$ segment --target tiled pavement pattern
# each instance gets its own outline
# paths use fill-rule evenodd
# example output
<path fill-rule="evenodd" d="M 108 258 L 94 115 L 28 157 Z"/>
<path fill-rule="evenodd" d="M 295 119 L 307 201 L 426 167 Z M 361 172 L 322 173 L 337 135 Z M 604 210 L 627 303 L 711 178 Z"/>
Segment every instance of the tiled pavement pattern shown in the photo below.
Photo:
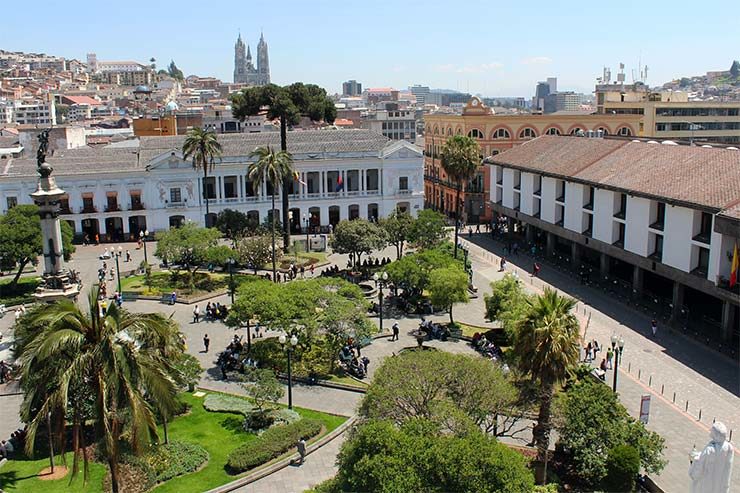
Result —
<path fill-rule="evenodd" d="M 740 428 L 738 368 L 737 364 L 692 341 L 661 328 L 655 341 L 649 335 L 649 318 L 613 302 L 608 297 L 544 266 L 539 280 L 530 278 L 531 259 L 523 255 L 509 259 L 507 270 L 517 269 L 520 277 L 530 290 L 539 291 L 545 283 L 556 285 L 563 292 L 588 302 L 578 304 L 581 317 L 592 316 L 585 337 L 598 339 L 603 346 L 614 331 L 626 340 L 626 349 L 618 383 L 621 399 L 632 415 L 637 416 L 641 394 L 652 393 L 650 427 L 666 437 L 668 466 L 656 480 L 666 492 L 688 492 L 687 454 L 695 442 L 698 448 L 707 442 L 707 430 L 715 416 L 737 432 Z M 220 381 L 220 372 L 212 370 L 215 357 L 236 332 L 218 323 L 192 324 L 192 306 L 178 305 L 171 307 L 154 302 L 142 301 L 128 306 L 133 310 L 170 312 L 181 323 L 187 339 L 188 351 L 197 356 L 206 369 L 201 384 L 209 388 L 239 392 L 238 384 Z M 299 492 L 335 474 L 334 460 L 343 436 L 309 456 L 305 465 L 298 467 L 291 466 L 239 490 L 246 492 Z M 479 287 L 480 297 L 454 309 L 455 319 L 477 325 L 491 326 L 484 322 L 483 293 L 488 292 L 490 282 L 501 277 L 498 266 L 501 245 L 493 242 L 483 235 L 473 235 L 471 250 L 475 284 Z M 294 405 L 350 416 L 361 399 L 361 394 L 297 385 L 293 392 Z M 362 351 L 370 358 L 370 377 L 380 361 L 403 347 L 415 345 L 415 340 L 407 333 L 418 326 L 419 317 L 399 319 L 402 339 L 396 343 L 381 338 Z M 87 287 L 94 282 L 99 261 L 95 260 L 104 247 L 79 247 L 73 267 L 81 271 Z M 0 397 L 0 435 L 8 435 L 18 424 L 12 417 L 16 415 L 20 397 Z M 465 343 L 436 341 L 429 343 L 454 352 L 473 352 Z M 0 327 L 7 343 L 13 313 L 0 320 Z M 208 333 L 211 340 L 211 353 L 201 353 L 203 333 Z M 129 247 L 134 258 L 132 266 L 143 260 L 143 252 L 135 250 L 135 245 L 123 245 Z M 332 255 L 330 259 L 341 267 L 346 266 L 346 256 Z M 740 467 L 734 467 L 733 486 L 740 486 Z M 387 310 L 384 326 L 387 332 L 395 319 Z M 392 249 L 387 249 L 378 256 L 396 257 Z M 6 358 L 7 347 L 0 344 L 0 358 Z M 446 321 L 447 315 L 430 316 L 430 319 Z M 696 420 L 699 406 L 703 410 L 701 423 Z M 228 296 L 213 300 L 228 304 Z M 150 257 L 156 246 L 151 242 L 148 247 Z M 687 397 L 689 401 L 689 414 L 684 412 Z M 675 406 L 671 402 L 674 390 L 677 394 Z M 607 373 L 607 381 L 611 383 L 612 371 Z M 462 242 L 469 244 L 467 234 Z M 663 385 L 663 398 L 659 394 Z"/>

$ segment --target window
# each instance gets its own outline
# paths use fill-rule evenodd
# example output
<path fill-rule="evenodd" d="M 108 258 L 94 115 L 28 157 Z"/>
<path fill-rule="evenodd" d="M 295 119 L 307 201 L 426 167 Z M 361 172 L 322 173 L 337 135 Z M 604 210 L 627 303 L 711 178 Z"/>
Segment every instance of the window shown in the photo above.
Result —
<path fill-rule="evenodd" d="M 179 188 L 170 188 L 170 202 L 173 203 L 181 203 L 182 201 L 181 189 Z"/>
<path fill-rule="evenodd" d="M 619 194 L 618 201 L 615 213 L 614 212 L 614 217 L 621 219 L 625 219 L 626 213 L 627 198 L 627 194 L 623 193 Z"/>
<path fill-rule="evenodd" d="M 556 201 L 563 202 L 565 202 L 566 190 L 566 185 L 564 180 L 557 180 L 556 183 Z"/>
<path fill-rule="evenodd" d="M 513 188 L 516 190 L 520 190 L 521 186 L 521 171 L 517 170 L 513 170 Z"/>
<path fill-rule="evenodd" d="M 95 212 L 95 210 L 92 196 L 86 196 L 88 197 L 83 197 L 83 212 Z"/>
<path fill-rule="evenodd" d="M 708 248 L 704 248 L 698 247 L 697 265 L 692 273 L 700 275 L 706 276 L 708 271 L 710 250 Z"/>
<path fill-rule="evenodd" d="M 533 194 L 536 195 L 541 195 L 542 177 L 541 175 L 535 175 L 534 177 L 533 190 Z"/>
<path fill-rule="evenodd" d="M 399 177 L 399 190 L 408 190 L 408 177 Z"/>
<path fill-rule="evenodd" d="M 519 132 L 519 138 L 521 139 L 525 139 L 534 138 L 537 136 L 535 130 L 531 128 L 527 127 L 526 127 Z"/>
<path fill-rule="evenodd" d="M 7 209 L 9 210 L 16 206 L 17 206 L 17 197 L 7 197 L 6 199 Z"/>
<path fill-rule="evenodd" d="M 562 205 L 556 205 L 555 212 L 555 224 L 559 226 L 563 226 L 564 222 L 564 206 Z"/>
<path fill-rule="evenodd" d="M 561 135 L 561 133 L 559 129 L 555 127 L 551 127 L 547 129 L 545 133 L 547 135 Z"/>
<path fill-rule="evenodd" d="M 584 231 L 582 233 L 586 236 L 592 236 L 593 228 L 593 214 L 588 213 L 584 213 L 584 217 L 585 227 Z"/>
<path fill-rule="evenodd" d="M 706 212 L 701 212 L 700 220 L 699 225 L 699 230 L 693 239 L 704 243 L 710 243 L 711 236 L 712 222 L 712 215 Z"/>
<path fill-rule="evenodd" d="M 580 135 L 581 133 L 585 133 L 586 131 L 585 129 L 578 127 L 571 129 L 570 135 Z"/>
<path fill-rule="evenodd" d="M 471 137 L 477 139 L 483 139 L 484 137 L 482 132 L 478 129 L 474 128 L 468 133 L 468 137 Z"/>
<path fill-rule="evenodd" d="M 502 128 L 498 128 L 493 134 L 492 138 L 495 139 L 510 139 L 510 134 L 507 129 Z"/>
<path fill-rule="evenodd" d="M 662 261 L 663 245 L 663 235 L 657 234 L 656 233 L 654 241 L 654 247 L 652 252 L 650 256 L 651 259 L 659 261 Z"/>
<path fill-rule="evenodd" d="M 117 211 L 118 209 L 117 197 L 115 194 L 111 194 L 107 196 L 106 209 L 106 211 Z"/>
<path fill-rule="evenodd" d="M 585 196 L 585 202 L 583 206 L 584 209 L 593 210 L 595 193 L 595 188 L 591 186 L 587 186 Z"/>
<path fill-rule="evenodd" d="M 650 225 L 651 228 L 659 230 L 664 230 L 665 215 L 666 207 L 665 203 L 661 202 L 657 202 L 655 209 L 655 214 L 653 222 Z"/>
<path fill-rule="evenodd" d="M 624 247 L 625 237 L 625 224 L 617 221 L 616 226 L 616 239 L 613 244 L 620 247 Z"/>
<path fill-rule="evenodd" d="M 604 127 L 600 127 L 595 131 L 600 132 L 604 135 L 609 135 L 609 130 Z"/>
<path fill-rule="evenodd" d="M 631 130 L 627 127 L 620 127 L 617 132 L 618 135 L 623 136 L 631 136 L 632 134 Z"/>

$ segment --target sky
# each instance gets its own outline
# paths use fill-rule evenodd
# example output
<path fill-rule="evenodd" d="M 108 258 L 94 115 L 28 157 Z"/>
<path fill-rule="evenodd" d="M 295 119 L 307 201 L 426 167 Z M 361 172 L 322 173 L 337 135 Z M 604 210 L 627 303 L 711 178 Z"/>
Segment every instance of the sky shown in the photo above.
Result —
<path fill-rule="evenodd" d="M 99 60 L 135 60 L 146 63 L 152 56 L 162 68 L 172 59 L 186 75 L 215 76 L 225 81 L 232 81 L 234 45 L 238 32 L 250 46 L 256 63 L 256 47 L 261 30 L 268 42 L 272 81 L 281 85 L 297 81 L 317 83 L 332 93 L 341 91 L 341 82 L 353 78 L 367 87 L 392 87 L 403 89 L 414 84 L 458 90 L 486 96 L 533 96 L 536 82 L 550 76 L 558 77 L 558 89 L 590 93 L 604 66 L 611 67 L 614 79 L 620 62 L 625 64 L 628 83 L 639 62 L 649 67 L 647 83 L 655 86 L 681 76 L 701 75 L 710 70 L 726 70 L 740 55 L 740 27 L 737 0 L 652 2 L 624 0 L 617 2 L 593 2 L 529 0 L 525 2 L 478 1 L 398 0 L 343 1 L 255 0 L 204 2 L 162 0 L 114 2 L 79 0 L 40 0 L 23 12 L 23 21 L 3 22 L 0 31 L 0 49 L 54 54 L 84 61 L 87 52 L 95 52 Z"/>

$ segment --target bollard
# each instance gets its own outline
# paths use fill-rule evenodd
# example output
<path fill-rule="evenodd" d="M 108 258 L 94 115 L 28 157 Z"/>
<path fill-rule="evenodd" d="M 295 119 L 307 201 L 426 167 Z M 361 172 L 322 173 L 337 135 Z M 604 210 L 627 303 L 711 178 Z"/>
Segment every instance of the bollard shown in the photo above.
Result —
<path fill-rule="evenodd" d="M 699 413 L 698 417 L 698 421 L 701 421 L 702 414 L 702 410 L 701 407 Z"/>
<path fill-rule="evenodd" d="M 631 373 L 631 362 L 629 362 L 628 365 L 628 373 Z"/>
<path fill-rule="evenodd" d="M 638 369 L 638 380 L 642 379 L 641 378 L 641 369 Z"/>
<path fill-rule="evenodd" d="M 729 435 L 729 441 L 732 441 L 732 437 L 733 431 L 731 428 Z"/>
<path fill-rule="evenodd" d="M 661 387 L 661 395 L 663 395 L 664 391 L 664 384 L 662 384 Z"/>
<path fill-rule="evenodd" d="M 689 411 L 688 410 L 689 402 L 687 399 L 685 407 L 685 412 Z"/>
<path fill-rule="evenodd" d="M 673 395 L 673 402 L 675 405 L 676 396 L 676 392 L 674 392 Z"/>
<path fill-rule="evenodd" d="M 652 379 L 652 374 L 649 378 L 649 387 L 651 387 Z"/>

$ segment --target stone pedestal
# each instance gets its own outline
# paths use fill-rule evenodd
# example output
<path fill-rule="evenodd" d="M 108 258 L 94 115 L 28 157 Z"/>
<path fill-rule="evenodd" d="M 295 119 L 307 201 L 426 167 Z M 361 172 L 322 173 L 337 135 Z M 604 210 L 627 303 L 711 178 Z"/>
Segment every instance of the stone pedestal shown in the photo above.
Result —
<path fill-rule="evenodd" d="M 57 187 L 54 179 L 50 173 L 46 176 L 40 176 L 37 189 L 31 196 L 34 202 L 39 208 L 41 226 L 44 263 L 43 284 L 39 287 L 34 295 L 37 301 L 44 302 L 52 302 L 61 299 L 74 299 L 80 294 L 79 285 L 64 268 L 62 239 L 59 215 L 59 202 L 65 191 Z"/>

